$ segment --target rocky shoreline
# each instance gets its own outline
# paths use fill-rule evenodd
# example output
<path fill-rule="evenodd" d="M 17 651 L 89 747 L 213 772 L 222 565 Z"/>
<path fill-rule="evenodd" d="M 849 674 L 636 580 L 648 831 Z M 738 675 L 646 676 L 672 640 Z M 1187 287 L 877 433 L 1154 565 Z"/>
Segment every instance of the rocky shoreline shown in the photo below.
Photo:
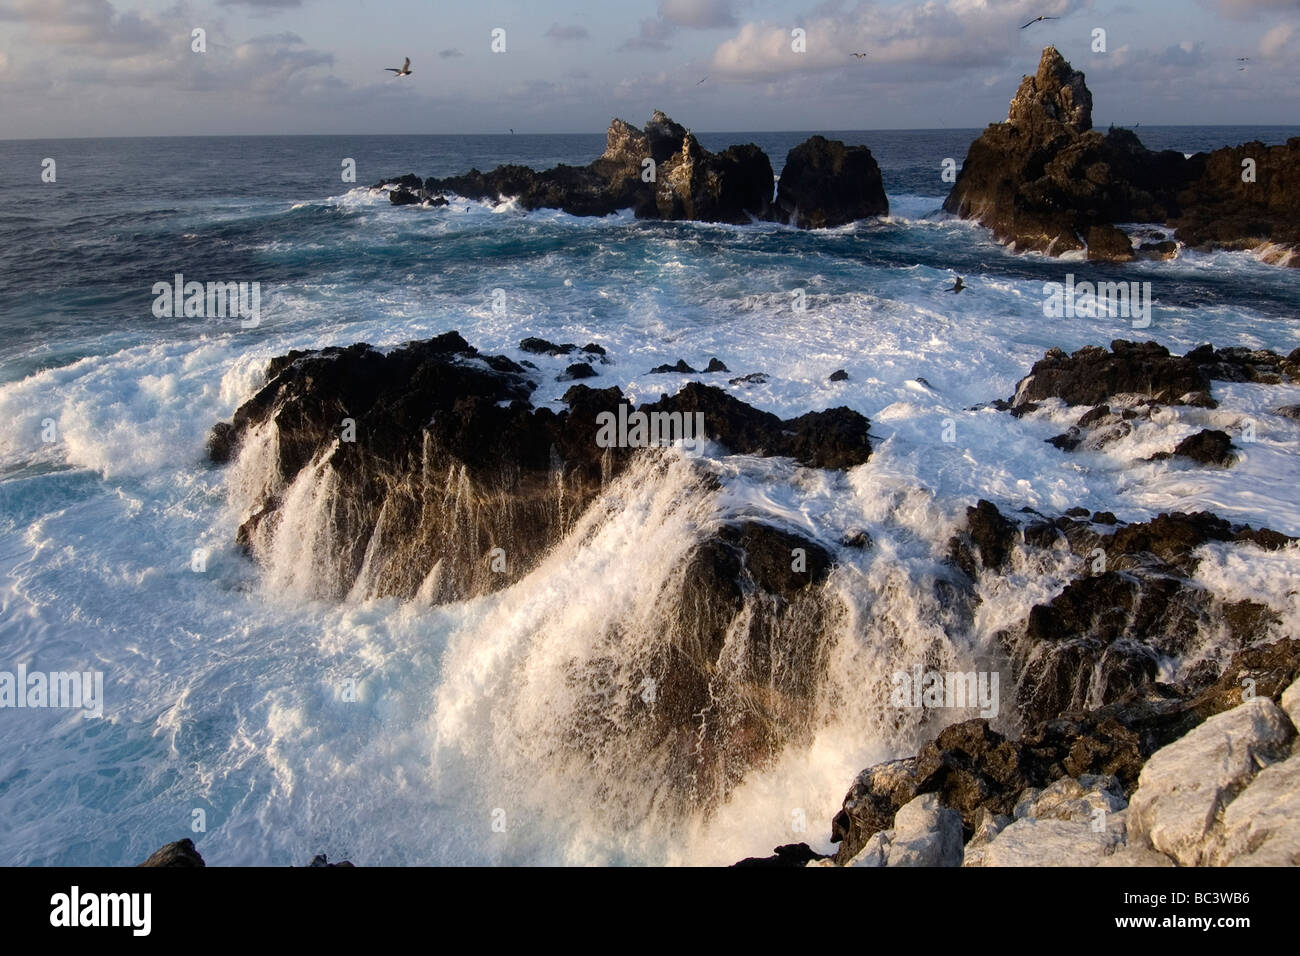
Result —
<path fill-rule="evenodd" d="M 746 864 L 996 865 L 1009 862 L 1246 862 L 1274 859 L 1296 840 L 1294 790 L 1280 790 L 1295 730 L 1300 641 L 1283 631 L 1279 610 L 1257 601 L 1222 599 L 1195 578 L 1205 547 L 1281 551 L 1298 539 L 1198 512 L 1127 523 L 1106 512 L 1003 513 L 990 501 L 978 501 L 952 540 L 935 593 L 954 633 L 970 628 L 981 601 L 976 584 L 1046 561 L 1069 569 L 1057 594 L 996 634 L 1000 667 L 1016 694 L 999 733 L 983 718 L 947 726 L 914 757 L 863 770 L 831 826 L 839 851 L 829 860 L 798 844 Z M 268 364 L 265 386 L 212 432 L 208 452 L 216 463 L 257 461 L 237 540 L 257 561 L 269 554 L 289 488 L 302 479 L 319 483 L 337 565 L 327 595 L 389 595 L 445 603 L 508 587 L 528 574 L 620 477 L 660 455 L 658 448 L 598 441 L 602 414 L 700 415 L 714 455 L 779 456 L 811 469 L 844 470 L 871 459 L 870 421 L 845 407 L 783 420 L 698 381 L 634 409 L 617 387 L 569 386 L 559 412 L 529 402 L 544 373 L 506 356 L 482 354 L 452 332 L 381 353 L 365 344 L 291 353 Z M 723 799 L 748 771 L 799 738 L 812 690 L 824 676 L 824 631 L 837 612 L 822 587 L 846 549 L 873 547 L 869 534 L 832 542 L 754 515 L 733 516 L 706 528 L 691 549 L 680 579 L 687 592 L 662 625 L 674 636 L 663 658 L 645 667 L 659 679 L 655 706 L 626 703 L 646 750 L 676 754 L 667 765 L 685 806 Z M 1300 355 L 1205 345 L 1181 357 L 1156 344 L 1115 341 L 1110 347 L 1048 352 L 994 410 L 1024 417 L 1049 406 L 1085 410 L 1062 455 L 1118 430 L 1148 427 L 1159 407 L 1213 408 L 1215 382 L 1300 382 Z M 600 345 L 559 345 L 530 337 L 519 344 L 523 354 L 581 357 L 593 370 L 611 359 Z M 1222 780 L 1189 796 L 1179 788 L 1190 759 L 1223 762 Z M 1230 810 L 1237 794 L 1273 821 L 1259 837 Z M 750 650 L 745 664 L 723 659 L 727 636 L 743 624 Z M 1111 815 L 1107 830 L 1080 829 L 1079 816 L 1099 810 Z M 711 495 L 721 480 L 703 467 L 696 494 Z M 722 674 L 737 691 L 734 707 L 720 706 Z M 1247 767 L 1236 760 L 1238 737 L 1252 756 Z M 495 548 L 510 558 L 500 570 L 490 567 Z M 359 424 L 352 440 L 339 440 L 348 420 Z M 1188 837 L 1192 812 L 1206 821 Z"/>
<path fill-rule="evenodd" d="M 1275 146 L 1254 142 L 1193 155 L 1147 149 L 1132 130 L 1112 128 L 1105 135 L 1092 128 L 1092 96 L 1083 77 L 1051 46 L 1044 49 L 1036 73 L 1024 77 L 1004 122 L 991 124 L 971 146 L 943 209 L 979 223 L 1012 248 L 1055 256 L 1085 251 L 1088 259 L 1116 263 L 1177 257 L 1180 248 L 1252 250 L 1268 263 L 1300 267 L 1300 137 Z M 807 229 L 836 227 L 890 213 L 880 169 L 869 148 L 813 136 L 789 152 L 776 189 L 770 159 L 754 144 L 732 146 L 718 155 L 705 150 L 688 130 L 657 110 L 642 130 L 616 118 L 609 124 L 605 154 L 585 167 L 561 166 L 539 172 L 518 165 L 425 180 L 412 173 L 375 183 L 395 205 L 446 206 L 448 195 L 494 202 L 514 200 L 524 209 L 555 208 L 579 216 L 602 216 L 630 208 L 638 218 L 743 224 L 768 220 Z M 1121 224 L 1161 224 L 1168 232 L 1123 231 Z"/>

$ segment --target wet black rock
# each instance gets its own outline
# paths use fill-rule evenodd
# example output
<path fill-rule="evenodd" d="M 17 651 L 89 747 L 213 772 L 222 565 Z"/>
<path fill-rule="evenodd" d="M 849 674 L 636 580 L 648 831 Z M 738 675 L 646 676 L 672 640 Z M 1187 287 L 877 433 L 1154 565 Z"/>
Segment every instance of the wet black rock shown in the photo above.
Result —
<path fill-rule="evenodd" d="M 716 357 L 712 357 L 704 371 L 706 373 L 721 373 L 730 371 L 724 363 Z"/>
<path fill-rule="evenodd" d="M 846 146 L 841 142 L 815 136 L 789 151 L 779 182 L 773 216 L 777 220 L 803 228 L 823 228 L 840 226 L 862 219 L 887 215 L 889 207 L 879 166 L 866 146 Z"/>
<path fill-rule="evenodd" d="M 669 374 L 673 373 L 688 374 L 696 374 L 697 370 L 693 368 L 683 360 L 679 359 L 674 365 L 664 364 L 651 369 L 648 374 Z"/>
<path fill-rule="evenodd" d="M 1087 247 L 1089 258 L 1125 262 L 1134 258 L 1130 243 L 1115 223 L 1162 222 L 1174 228 L 1177 241 L 1198 248 L 1260 249 L 1266 261 L 1300 266 L 1300 234 L 1296 214 L 1300 207 L 1300 137 L 1272 147 L 1259 141 L 1187 157 L 1178 151 L 1149 151 L 1132 131 L 1112 128 L 1104 135 L 1092 129 L 1092 97 L 1081 74 L 1051 46 L 1044 49 L 1035 75 L 1023 77 L 1004 122 L 993 124 L 971 145 L 957 181 L 943 205 L 947 211 L 988 225 L 1000 241 L 1015 243 L 1017 249 L 1057 255 Z M 1173 258 L 1178 246 L 1162 236 L 1162 242 L 1143 244 L 1142 257 Z M 1243 172 L 1247 159 L 1254 166 L 1255 178 L 1248 182 Z"/>
<path fill-rule="evenodd" d="M 270 361 L 266 385 L 236 411 L 233 421 L 214 426 L 208 448 L 214 462 L 231 461 L 250 433 L 274 428 L 271 469 L 276 479 L 250 501 L 236 540 L 254 556 L 267 552 L 279 522 L 284 490 L 304 472 L 332 475 L 331 494 L 334 576 L 321 582 L 322 592 L 342 597 L 361 579 L 367 595 L 411 597 L 423 586 L 430 600 L 441 603 L 499 589 L 526 575 L 608 482 L 626 468 L 639 449 L 599 447 L 597 415 L 616 411 L 625 399 L 617 388 L 598 390 L 575 384 L 565 395 L 566 411 L 531 406 L 532 381 L 510 360 L 480 354 L 455 332 L 383 353 L 365 344 L 289 354 Z M 642 411 L 703 412 L 706 435 L 734 453 L 787 455 L 810 467 L 848 468 L 866 461 L 871 452 L 866 418 L 839 407 L 784 421 L 708 386 L 692 383 L 675 395 L 642 407 Z M 569 348 L 527 338 L 520 347 L 537 354 L 567 354 Z M 508 571 L 493 571 L 485 557 L 496 547 L 509 552 Z M 451 482 L 469 482 L 473 496 L 445 494 Z M 355 441 L 339 440 L 345 418 L 355 423 Z M 569 375 L 593 375 L 591 365 L 575 362 Z M 441 567 L 437 581 L 425 578 L 435 564 Z"/>
<path fill-rule="evenodd" d="M 1172 452 L 1158 453 L 1152 457 L 1154 461 L 1173 457 L 1187 459 L 1200 464 L 1229 467 L 1235 463 L 1236 457 L 1230 436 L 1223 431 L 1206 429 L 1189 436 L 1178 443 Z"/>
<path fill-rule="evenodd" d="M 768 215 L 774 184 L 770 161 L 756 145 L 733 146 L 718 155 L 704 149 L 688 131 L 657 110 L 642 131 L 619 119 L 610 122 L 603 155 L 585 167 L 562 165 L 541 172 L 517 165 L 505 165 L 485 174 L 474 168 L 463 175 L 425 181 L 426 192 L 452 192 L 465 198 L 493 200 L 514 199 L 523 209 L 557 208 L 579 216 L 604 216 L 629 207 L 641 218 L 722 222 L 743 224 Z"/>
<path fill-rule="evenodd" d="M 750 857 L 732 865 L 734 867 L 802 867 L 813 861 L 829 858 L 813 850 L 805 843 L 780 846 L 774 849 L 774 855 L 767 857 Z"/>
<path fill-rule="evenodd" d="M 191 839 L 186 838 L 166 845 L 153 853 L 150 857 L 138 866 L 153 868 L 163 867 L 170 868 L 196 868 L 206 866 L 205 862 L 198 852 Z"/>
<path fill-rule="evenodd" d="M 590 364 L 583 362 L 578 362 L 570 365 L 566 368 L 565 372 L 557 377 L 557 381 L 571 381 L 595 377 L 599 374 Z"/>
<path fill-rule="evenodd" d="M 1116 339 L 1108 350 L 1090 345 L 1069 355 L 1059 349 L 1051 349 L 1018 384 L 1012 407 L 1056 397 L 1071 405 L 1097 406 L 1107 404 L 1118 395 L 1132 395 L 1167 404 L 1207 404 L 1210 382 L 1206 369 L 1189 357 L 1173 356 L 1167 348 L 1154 343 L 1136 343 Z"/>
<path fill-rule="evenodd" d="M 577 346 L 571 343 L 567 343 L 563 345 L 558 345 L 547 340 L 536 337 L 527 337 L 519 343 L 520 350 L 531 354 L 555 356 L 569 354 L 577 350 Z"/>
<path fill-rule="evenodd" d="M 832 373 L 829 377 L 829 381 L 835 382 L 846 381 L 849 377 L 847 371 L 841 369 Z"/>

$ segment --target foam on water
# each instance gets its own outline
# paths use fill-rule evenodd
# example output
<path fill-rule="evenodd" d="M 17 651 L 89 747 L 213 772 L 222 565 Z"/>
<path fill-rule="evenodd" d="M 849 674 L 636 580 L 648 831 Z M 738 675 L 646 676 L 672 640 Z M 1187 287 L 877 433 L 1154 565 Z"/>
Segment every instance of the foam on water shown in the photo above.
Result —
<path fill-rule="evenodd" d="M 229 241 L 295 277 L 269 290 L 262 327 L 246 331 L 209 321 L 77 331 L 75 360 L 42 368 L 36 345 L 7 359 L 0 400 L 0 669 L 103 669 L 108 700 L 102 721 L 58 711 L 8 711 L 0 772 L 0 863 L 135 863 L 161 844 L 191 834 L 211 863 L 304 863 L 317 851 L 366 863 L 505 862 L 728 862 L 797 839 L 825 848 L 826 826 L 858 769 L 909 751 L 934 728 L 888 715 L 879 698 L 891 670 L 919 658 L 969 668 L 995 660 L 991 636 L 1060 588 L 1065 567 L 1016 565 L 1008 578 L 980 581 L 982 603 L 969 630 L 950 633 L 933 591 L 948 536 L 975 498 L 1055 513 L 1078 504 L 1136 521 L 1166 510 L 1206 510 L 1300 535 L 1300 425 L 1269 410 L 1300 401 L 1300 387 L 1215 383 L 1218 410 L 1174 409 L 1101 452 L 1064 453 L 1045 443 L 1080 413 L 1051 405 L 1022 419 L 972 406 L 1007 395 L 1045 350 L 1150 337 L 1180 352 L 1205 341 L 1291 350 L 1296 328 L 1277 302 L 1295 295 L 1300 277 L 1243 253 L 1194 254 L 1129 267 L 1157 288 L 1152 327 L 1138 332 L 1119 319 L 1045 320 L 1041 285 L 1090 266 L 1011 255 L 970 224 L 934 218 L 935 197 L 893 196 L 890 221 L 812 234 L 781 228 L 634 222 L 628 214 L 592 220 L 468 202 L 437 210 L 395 208 L 361 188 L 326 201 L 212 205 L 185 233 L 230 229 Z M 571 358 L 523 355 L 516 346 L 528 334 L 609 349 L 594 385 L 618 385 L 640 402 L 698 379 L 783 416 L 844 404 L 872 418 L 873 459 L 843 476 L 712 451 L 707 464 L 723 481 L 716 493 L 695 494 L 697 462 L 676 452 L 617 488 L 532 575 L 500 594 L 439 608 L 422 601 L 318 602 L 310 586 L 317 556 L 288 546 L 262 570 L 236 552 L 230 485 L 268 477 L 204 461 L 205 435 L 261 385 L 266 360 L 291 349 L 365 341 L 388 347 L 456 328 L 479 349 L 537 363 L 542 380 L 534 401 L 555 405 L 569 384 L 553 381 Z M 867 529 L 877 546 L 865 554 L 842 549 L 825 593 L 838 615 L 826 638 L 832 662 L 805 733 L 709 813 L 672 813 L 651 772 L 595 739 L 580 760 L 567 747 L 591 674 L 633 670 L 654 647 L 654 627 L 687 549 L 719 515 L 752 515 L 816 535 L 832 549 L 841 533 Z M 1197 579 L 1225 597 L 1269 600 L 1295 625 L 1300 553 L 1210 548 Z M 1230 471 L 1161 462 L 1135 464 L 1204 426 L 1236 431 L 1249 419 L 1258 433 Z M 692 376 L 647 374 L 680 358 L 700 369 L 716 354 L 731 373 Z M 189 831 L 194 808 L 208 812 L 206 834 Z M 195 548 L 211 551 L 204 574 L 190 570 Z M 759 371 L 767 383 L 730 386 L 727 380 Z M 967 279 L 966 293 L 944 293 L 954 271 Z M 491 310 L 492 289 L 506 289 L 506 311 Z M 796 289 L 806 290 L 808 312 L 791 310 Z M 804 811 L 809 831 L 792 834 L 794 811 Z M 495 808 L 506 810 L 506 833 L 491 829 Z M 45 420 L 56 423 L 58 442 L 40 440 Z M 343 700 L 345 681 L 356 680 L 357 701 Z"/>

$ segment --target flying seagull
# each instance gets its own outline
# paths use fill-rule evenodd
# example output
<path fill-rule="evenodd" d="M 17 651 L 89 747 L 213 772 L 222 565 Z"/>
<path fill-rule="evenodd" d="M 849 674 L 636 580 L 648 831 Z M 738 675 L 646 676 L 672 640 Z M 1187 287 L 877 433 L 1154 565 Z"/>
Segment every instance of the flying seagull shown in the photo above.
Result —
<path fill-rule="evenodd" d="M 956 279 L 954 286 L 951 287 L 944 291 L 955 293 L 960 293 L 965 287 L 962 279 L 959 275 Z"/>
<path fill-rule="evenodd" d="M 708 75 L 705 76 L 705 77 L 698 81 L 695 85 L 701 85 L 708 79 Z"/>
<path fill-rule="evenodd" d="M 1239 62 L 1246 62 L 1250 60 L 1250 58 L 1248 57 L 1241 57 L 1237 58 L 1238 63 Z"/>
<path fill-rule="evenodd" d="M 1020 28 L 1022 30 L 1036 23 L 1048 20 L 1055 20 L 1061 18 L 1057 16 L 1041 16 L 1041 15 L 1027 23 Z"/>
<path fill-rule="evenodd" d="M 850 55 L 856 58 L 863 58 L 868 56 L 868 52 L 855 52 Z"/>
<path fill-rule="evenodd" d="M 402 68 L 385 68 L 386 71 L 394 72 L 397 77 L 403 77 L 411 74 L 413 72 L 409 69 L 410 65 L 410 58 L 406 57 Z"/>

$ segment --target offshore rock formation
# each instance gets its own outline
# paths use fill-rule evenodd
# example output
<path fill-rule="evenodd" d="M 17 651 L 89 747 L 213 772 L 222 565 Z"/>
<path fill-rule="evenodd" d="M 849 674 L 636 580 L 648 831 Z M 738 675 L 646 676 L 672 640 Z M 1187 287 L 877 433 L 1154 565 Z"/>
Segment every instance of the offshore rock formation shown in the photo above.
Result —
<path fill-rule="evenodd" d="M 506 165 L 486 174 L 476 170 L 444 179 L 430 178 L 421 186 L 427 195 L 450 192 L 466 198 L 493 200 L 513 198 L 525 209 L 557 208 L 574 215 L 604 216 L 631 207 L 639 218 L 690 220 L 743 224 L 767 216 L 775 183 L 770 162 L 756 145 L 733 146 L 718 155 L 703 149 L 693 135 L 658 110 L 642 131 L 617 118 L 608 128 L 606 150 L 601 157 L 584 167 L 562 165 L 540 172 L 522 166 Z M 648 181 L 648 160 L 653 160 L 653 179 Z"/>
<path fill-rule="evenodd" d="M 888 215 L 889 207 L 879 166 L 866 146 L 847 147 L 841 142 L 815 136 L 789 151 L 780 179 L 773 218 L 805 229 L 833 227 L 872 217 Z"/>
<path fill-rule="evenodd" d="M 574 215 L 602 216 L 632 208 L 638 218 L 747 224 L 755 220 L 773 220 L 811 229 L 834 226 L 889 213 L 879 168 L 868 149 L 815 136 L 789 152 L 775 205 L 773 201 L 774 179 L 770 160 L 756 144 L 735 145 L 717 154 L 704 149 L 693 134 L 658 110 L 642 130 L 616 117 L 608 128 L 604 154 L 585 167 L 562 165 L 540 172 L 519 165 L 505 165 L 485 174 L 474 168 L 463 175 L 423 180 L 413 174 L 381 181 L 371 188 L 391 187 L 389 197 L 394 204 L 436 206 L 448 203 L 442 193 L 488 201 L 515 199 L 523 209 L 557 208 Z"/>
<path fill-rule="evenodd" d="M 1300 240 L 1300 138 L 1272 148 L 1257 142 L 1188 158 L 1176 151 L 1149 151 L 1131 131 L 1113 128 L 1104 135 L 1092 129 L 1092 98 L 1081 72 L 1073 69 L 1053 47 L 1044 48 L 1036 74 L 1024 78 L 1010 105 L 1007 121 L 989 126 L 970 148 L 960 174 L 944 205 L 946 211 L 982 222 L 1001 242 L 1014 243 L 1017 249 L 1057 255 L 1087 247 L 1089 258 L 1123 262 L 1135 258 L 1131 242 L 1114 224 L 1133 222 L 1161 222 L 1175 228 L 1178 241 L 1199 248 L 1261 249 L 1269 261 L 1300 265 L 1295 249 Z M 1253 160 L 1253 177 L 1245 175 L 1244 161 Z M 1154 249 L 1162 258 L 1168 250 Z"/>

